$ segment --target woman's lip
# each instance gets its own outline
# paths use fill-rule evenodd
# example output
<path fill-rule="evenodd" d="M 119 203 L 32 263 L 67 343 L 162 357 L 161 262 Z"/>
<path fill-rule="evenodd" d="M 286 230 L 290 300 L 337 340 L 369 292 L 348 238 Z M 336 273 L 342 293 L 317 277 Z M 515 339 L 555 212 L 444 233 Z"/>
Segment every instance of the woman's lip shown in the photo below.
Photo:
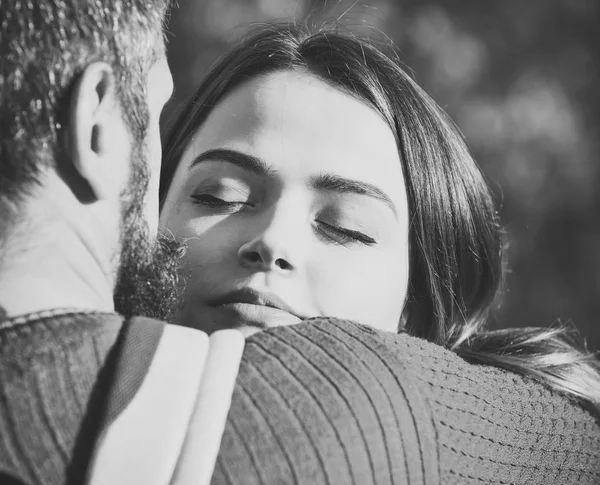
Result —
<path fill-rule="evenodd" d="M 299 319 L 304 318 L 299 315 L 284 301 L 272 293 L 264 292 L 249 288 L 241 288 L 230 292 L 209 302 L 210 305 L 216 307 L 226 305 L 244 304 L 271 308 L 282 311 L 294 316 Z"/>
<path fill-rule="evenodd" d="M 242 302 L 236 302 L 222 303 L 214 307 L 226 318 L 228 328 L 237 328 L 249 326 L 262 329 L 293 324 L 301 321 L 297 316 L 285 310 L 265 305 Z"/>

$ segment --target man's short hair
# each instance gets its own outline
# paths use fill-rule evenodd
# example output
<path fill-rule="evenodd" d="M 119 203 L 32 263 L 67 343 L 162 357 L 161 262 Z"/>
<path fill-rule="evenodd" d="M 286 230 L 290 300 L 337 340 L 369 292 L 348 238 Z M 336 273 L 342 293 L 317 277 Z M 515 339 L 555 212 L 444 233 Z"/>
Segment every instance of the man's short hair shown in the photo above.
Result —
<path fill-rule="evenodd" d="M 68 111 L 69 94 L 80 73 L 91 63 L 97 61 L 107 62 L 114 69 L 119 97 L 124 117 L 134 140 L 139 141 L 145 136 L 149 118 L 146 94 L 147 72 L 160 56 L 164 56 L 163 20 L 168 0 L 0 0 L 0 120 L 0 203 L 17 204 L 35 184 L 42 168 L 52 166 L 60 157 L 58 134 Z"/>

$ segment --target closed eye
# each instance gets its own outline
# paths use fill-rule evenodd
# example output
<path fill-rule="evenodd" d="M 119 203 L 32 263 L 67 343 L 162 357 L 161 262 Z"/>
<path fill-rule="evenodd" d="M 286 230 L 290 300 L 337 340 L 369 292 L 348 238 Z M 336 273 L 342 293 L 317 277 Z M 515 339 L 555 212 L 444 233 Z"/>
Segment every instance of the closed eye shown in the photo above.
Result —
<path fill-rule="evenodd" d="M 328 241 L 343 245 L 346 245 L 354 243 L 360 243 L 369 246 L 377 244 L 377 241 L 369 236 L 361 232 L 345 228 L 332 225 L 318 220 L 317 223 L 317 231 L 320 236 L 325 237 Z"/>
<path fill-rule="evenodd" d="M 217 197 L 210 194 L 196 194 L 191 196 L 192 202 L 196 205 L 208 208 L 217 209 L 225 209 L 229 211 L 234 211 L 234 210 L 243 208 L 245 206 L 250 206 L 250 207 L 254 206 L 246 201 L 236 200 L 225 200 Z"/>

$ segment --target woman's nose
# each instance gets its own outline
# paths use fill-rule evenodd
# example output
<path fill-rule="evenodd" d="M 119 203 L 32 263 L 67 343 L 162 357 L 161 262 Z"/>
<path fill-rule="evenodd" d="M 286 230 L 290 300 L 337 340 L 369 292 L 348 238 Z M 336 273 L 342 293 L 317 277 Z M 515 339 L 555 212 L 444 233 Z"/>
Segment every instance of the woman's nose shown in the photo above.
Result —
<path fill-rule="evenodd" d="M 262 235 L 242 245 L 238 251 L 238 259 L 241 266 L 248 269 L 254 269 L 258 271 L 273 271 L 287 273 L 295 269 L 288 252 L 284 250 L 283 245 L 274 241 L 270 241 Z"/>

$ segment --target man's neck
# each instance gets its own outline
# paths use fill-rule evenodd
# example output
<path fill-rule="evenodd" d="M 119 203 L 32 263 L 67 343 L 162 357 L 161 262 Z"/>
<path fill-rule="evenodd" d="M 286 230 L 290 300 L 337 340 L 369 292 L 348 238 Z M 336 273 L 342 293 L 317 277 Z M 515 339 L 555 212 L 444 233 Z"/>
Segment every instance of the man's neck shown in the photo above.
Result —
<path fill-rule="evenodd" d="M 30 232 L 21 230 L 4 244 L 0 261 L 0 303 L 9 318 L 30 313 L 61 308 L 105 311 L 110 312 L 114 311 L 113 296 L 113 277 L 106 274 L 105 270 L 90 249 L 67 225 L 56 222 Z"/>

